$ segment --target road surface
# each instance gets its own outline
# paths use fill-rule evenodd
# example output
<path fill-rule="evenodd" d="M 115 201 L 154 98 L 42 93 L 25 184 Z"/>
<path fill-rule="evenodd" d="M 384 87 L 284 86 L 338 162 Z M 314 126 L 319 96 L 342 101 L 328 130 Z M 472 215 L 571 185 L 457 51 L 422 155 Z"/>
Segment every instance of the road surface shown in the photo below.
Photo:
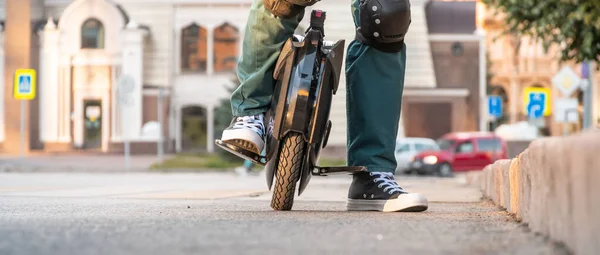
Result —
<path fill-rule="evenodd" d="M 551 243 L 514 221 L 503 211 L 480 199 L 480 193 L 474 189 L 465 187 L 460 178 L 450 179 L 403 177 L 400 183 L 407 190 L 422 192 L 431 199 L 430 209 L 423 213 L 345 212 L 344 198 L 350 179 L 346 176 L 313 178 L 305 194 L 297 199 L 293 212 L 276 212 L 269 209 L 269 195 L 262 176 L 238 178 L 230 174 L 73 173 L 0 173 L 0 254 L 247 254 L 525 254 L 568 254 L 561 246 Z"/>

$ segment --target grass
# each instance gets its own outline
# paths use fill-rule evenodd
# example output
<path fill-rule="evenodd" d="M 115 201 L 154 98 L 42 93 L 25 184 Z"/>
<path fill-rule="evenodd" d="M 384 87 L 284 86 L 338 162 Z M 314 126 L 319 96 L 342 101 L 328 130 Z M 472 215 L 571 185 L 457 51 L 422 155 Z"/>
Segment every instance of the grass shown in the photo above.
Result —
<path fill-rule="evenodd" d="M 170 159 L 166 160 L 161 164 L 153 164 L 151 167 L 152 170 L 162 171 L 175 170 L 192 170 L 196 171 L 209 170 L 213 171 L 218 170 L 225 171 L 229 171 L 243 164 L 243 160 L 233 156 L 226 156 L 217 153 L 211 154 L 201 154 L 181 153 Z M 321 158 L 319 162 L 319 166 L 343 166 L 346 164 L 345 160 L 341 159 Z"/>
<path fill-rule="evenodd" d="M 150 169 L 157 170 L 162 170 L 177 169 L 181 170 L 186 169 L 203 170 L 201 169 L 220 170 L 229 170 L 242 165 L 243 161 L 242 159 L 226 157 L 218 154 L 190 154 L 182 153 L 184 154 L 179 154 L 172 158 L 164 161 L 162 164 L 153 164 Z"/>
<path fill-rule="evenodd" d="M 318 163 L 318 166 L 325 167 L 341 166 L 345 166 L 346 165 L 346 161 L 343 159 L 325 158 L 321 157 Z"/>

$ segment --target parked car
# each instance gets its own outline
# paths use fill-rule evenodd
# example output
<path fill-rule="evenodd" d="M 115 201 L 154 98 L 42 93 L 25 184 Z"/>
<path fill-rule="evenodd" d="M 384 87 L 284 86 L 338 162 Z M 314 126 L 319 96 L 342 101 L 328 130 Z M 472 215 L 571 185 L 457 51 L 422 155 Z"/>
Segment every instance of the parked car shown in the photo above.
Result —
<path fill-rule="evenodd" d="M 409 165 L 413 157 L 419 153 L 425 151 L 435 151 L 440 149 L 435 140 L 427 138 L 401 138 L 397 140 L 396 147 L 395 157 L 397 162 L 397 173 L 407 173 L 408 171 Z"/>
<path fill-rule="evenodd" d="M 414 157 L 409 166 L 409 171 L 414 171 L 420 174 L 435 174 L 441 176 L 451 176 L 455 172 L 459 172 L 475 170 L 481 170 L 486 166 L 498 160 L 507 158 L 508 153 L 506 143 L 498 136 L 492 133 L 482 132 L 468 132 L 466 133 L 451 133 L 443 136 L 436 142 L 441 150 L 433 150 L 420 152 Z"/>

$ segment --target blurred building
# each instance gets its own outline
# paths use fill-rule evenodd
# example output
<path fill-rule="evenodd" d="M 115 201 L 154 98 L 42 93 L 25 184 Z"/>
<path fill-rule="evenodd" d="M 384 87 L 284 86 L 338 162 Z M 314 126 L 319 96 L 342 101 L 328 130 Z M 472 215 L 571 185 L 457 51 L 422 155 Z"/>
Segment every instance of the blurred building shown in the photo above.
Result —
<path fill-rule="evenodd" d="M 228 87 L 235 76 L 234 71 L 241 47 L 250 0 L 209 1 L 205 0 L 6 0 L 0 2 L 0 20 L 4 20 L 4 29 L 0 34 L 0 65 L 5 77 L 0 97 L 5 103 L 0 105 L 0 151 L 17 153 L 19 140 L 19 102 L 12 98 L 12 76 L 17 68 L 32 68 L 38 71 L 38 96 L 26 105 L 26 150 L 118 152 L 122 150 L 124 137 L 131 141 L 133 152 L 155 152 L 159 135 L 158 118 L 163 114 L 165 149 L 172 151 L 185 150 L 189 126 L 202 125 L 203 145 L 209 152 L 215 149 L 211 138 L 215 137 L 214 116 L 221 99 L 229 96 Z M 475 2 L 459 2 L 412 0 L 412 24 L 407 38 L 408 58 L 402 120 L 399 135 L 437 138 L 446 132 L 479 130 L 480 126 L 481 77 L 480 73 L 481 37 L 475 35 Z M 314 6 L 327 12 L 327 40 L 344 39 L 348 42 L 354 38 L 354 28 L 348 0 L 326 0 Z M 334 100 L 332 119 L 334 124 L 329 144 L 333 147 L 344 148 L 346 141 L 345 80 L 342 76 L 339 95 Z M 306 27 L 308 19 L 304 18 L 302 26 Z M 196 117 L 198 122 L 184 121 Z M 163 108 L 158 109 L 160 99 Z"/>
<path fill-rule="evenodd" d="M 456 131 L 480 131 L 480 97 L 486 94 L 479 93 L 484 84 L 480 77 L 480 46 L 484 41 L 484 37 L 476 35 L 476 6 L 474 1 L 445 1 L 411 0 L 412 23 L 406 37 L 407 51 L 407 59 L 401 123 L 398 136 L 438 138 L 446 133 Z M 319 2 L 315 7 L 327 11 L 326 34 L 328 40 L 344 39 L 349 43 L 354 37 L 354 24 L 350 14 L 347 0 L 328 0 Z M 345 78 L 341 77 L 340 92 L 334 99 L 332 114 L 333 129 L 328 147 L 337 147 L 343 150 L 346 143 Z M 377 89 L 377 84 L 373 84 L 373 89 Z"/>
<path fill-rule="evenodd" d="M 28 107 L 28 127 L 26 131 L 30 149 L 48 151 L 84 150 L 107 152 L 122 150 L 124 137 L 132 142 L 132 152 L 156 152 L 158 135 L 158 112 L 162 111 L 166 149 L 174 149 L 176 140 L 181 141 L 181 111 L 192 106 L 191 114 L 203 115 L 204 119 L 212 120 L 213 111 L 219 100 L 227 94 L 225 87 L 231 80 L 240 48 L 240 41 L 250 1 L 191 1 L 164 0 L 160 1 L 112 0 L 42 0 L 18 1 L 4 0 L 0 12 L 3 20 L 10 16 L 10 1 L 14 10 L 28 11 L 32 22 L 30 35 L 3 35 L 5 44 L 31 36 L 30 65 L 18 68 L 32 67 L 38 71 L 38 96 Z M 5 149 L 19 140 L 9 139 L 18 135 L 18 129 L 1 127 L 0 137 Z M 6 124 L 18 121 L 19 108 L 9 107 L 0 108 Z M 10 89 L 12 85 L 5 80 L 4 100 L 11 101 Z M 2 64 L 18 57 L 5 49 Z M 162 95 L 162 109 L 158 109 L 159 91 Z M 213 128 L 203 128 L 210 133 Z M 213 143 L 207 143 L 211 150 Z M 4 23 L 10 25 L 10 19 Z"/>
<path fill-rule="evenodd" d="M 547 53 L 544 49 L 542 43 L 527 36 L 518 37 L 513 34 L 502 34 L 505 28 L 504 15 L 486 7 L 483 3 L 478 3 L 478 25 L 486 31 L 486 44 L 488 49 L 489 67 L 489 93 L 503 96 L 505 100 L 505 116 L 501 119 L 505 123 L 515 123 L 528 120 L 524 110 L 523 94 L 526 87 L 542 87 L 551 89 L 551 98 L 554 103 L 562 96 L 560 91 L 552 83 L 552 79 L 564 66 L 568 66 L 580 76 L 582 67 L 572 62 L 560 64 L 560 49 L 555 46 L 550 48 Z M 569 97 L 578 99 L 579 105 L 579 122 L 568 127 L 555 121 L 554 110 L 551 116 L 544 118 L 543 122 L 538 125 L 550 135 L 562 135 L 565 128 L 569 128 L 571 132 L 580 130 L 583 122 L 583 93 L 580 87 Z M 592 124 L 600 127 L 600 92 L 598 84 L 600 84 L 600 72 L 596 71 L 593 75 L 594 87 L 592 119 Z"/>
<path fill-rule="evenodd" d="M 484 55 L 482 49 L 483 37 L 478 35 L 476 29 L 476 6 L 474 1 L 411 1 L 414 9 L 422 3 L 423 14 L 413 14 L 413 24 L 410 31 L 409 36 L 421 29 L 420 38 L 411 38 L 407 40 L 410 44 L 408 49 L 416 55 L 408 55 L 407 71 L 407 80 L 403 108 L 404 131 L 406 136 L 413 137 L 427 137 L 436 139 L 449 132 L 468 131 L 477 131 L 483 128 L 479 120 L 481 114 L 480 100 L 485 95 L 482 64 L 480 60 Z M 414 19 L 423 19 L 423 24 L 416 23 Z M 421 69 L 412 69 L 414 65 L 421 66 Z M 419 79 L 414 77 L 424 77 Z"/>

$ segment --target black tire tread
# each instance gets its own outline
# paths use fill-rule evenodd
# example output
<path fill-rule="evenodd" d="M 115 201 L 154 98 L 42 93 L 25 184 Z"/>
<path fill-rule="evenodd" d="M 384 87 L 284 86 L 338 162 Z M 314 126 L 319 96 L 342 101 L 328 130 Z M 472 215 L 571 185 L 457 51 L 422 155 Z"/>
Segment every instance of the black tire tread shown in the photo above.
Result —
<path fill-rule="evenodd" d="M 271 207 L 275 210 L 288 211 L 292 209 L 295 194 L 296 184 L 299 178 L 301 170 L 304 151 L 305 147 L 305 143 L 301 135 L 297 134 L 289 134 L 284 139 L 282 143 L 282 147 L 279 153 L 278 162 L 275 175 L 276 175 L 276 179 L 271 203 Z"/>
<path fill-rule="evenodd" d="M 438 170 L 437 175 L 440 177 L 452 177 L 453 175 L 453 171 L 450 164 L 446 162 L 442 164 Z M 442 167 L 444 166 L 447 165 L 450 169 L 451 173 L 447 175 L 442 173 L 441 170 Z"/>

